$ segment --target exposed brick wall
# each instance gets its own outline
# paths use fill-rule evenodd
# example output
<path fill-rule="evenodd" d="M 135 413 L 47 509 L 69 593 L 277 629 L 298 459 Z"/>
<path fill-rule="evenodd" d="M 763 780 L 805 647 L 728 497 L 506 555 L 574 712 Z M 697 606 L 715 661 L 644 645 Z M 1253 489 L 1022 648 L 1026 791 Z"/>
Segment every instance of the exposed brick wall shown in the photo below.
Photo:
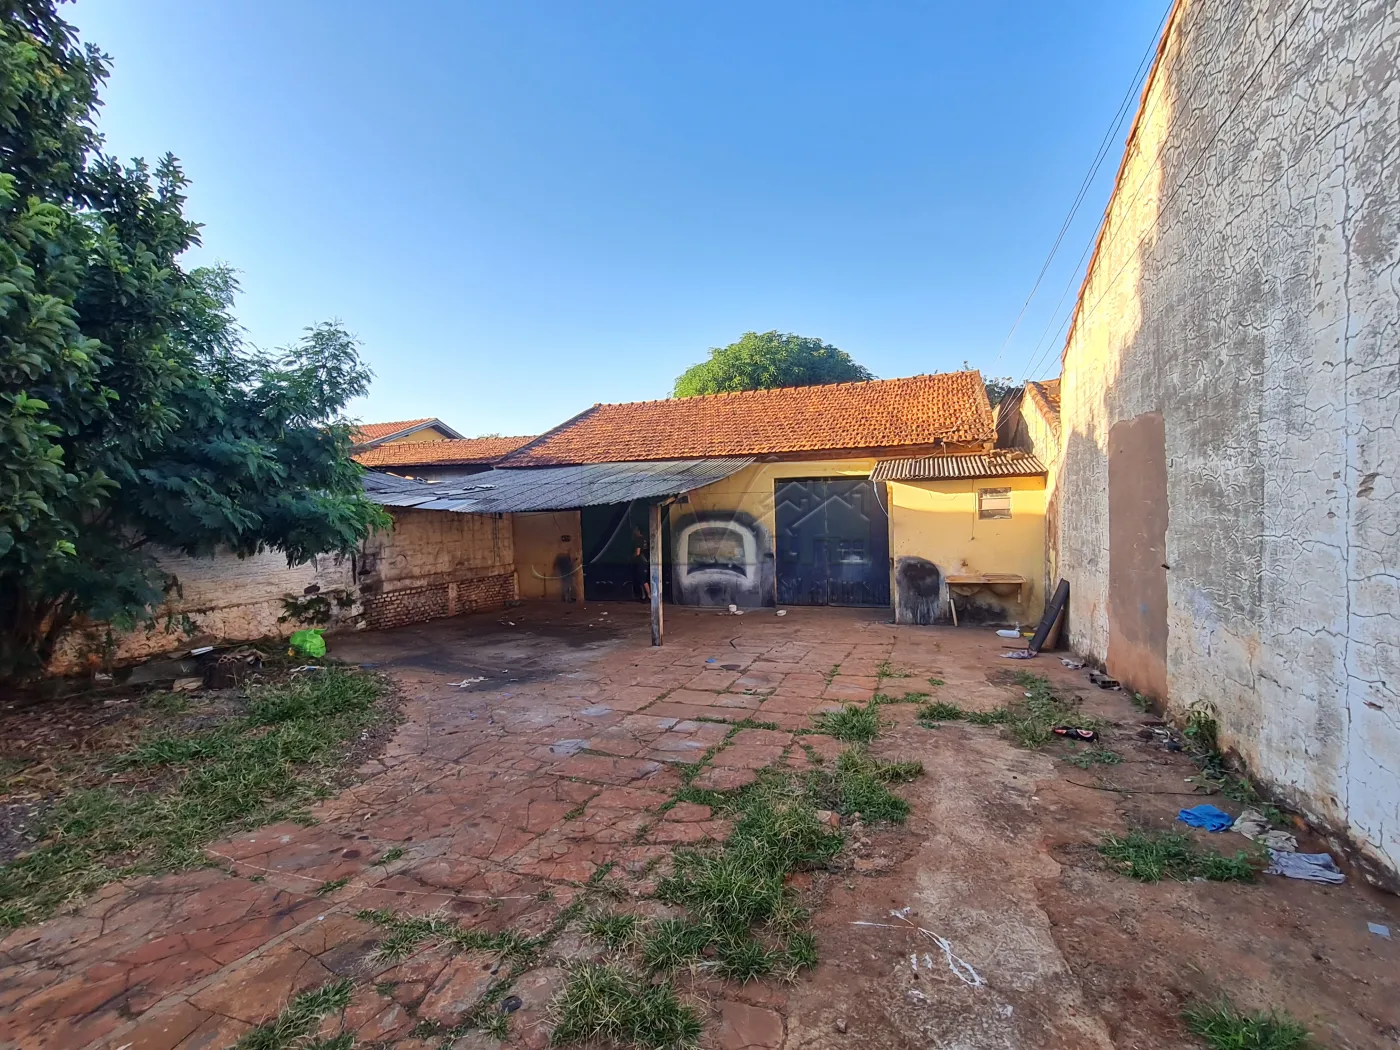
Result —
<path fill-rule="evenodd" d="M 374 629 L 398 626 L 479 610 L 504 607 L 506 603 L 517 598 L 514 572 L 418 587 L 403 588 L 363 598 L 365 627 Z"/>
<path fill-rule="evenodd" d="M 498 608 L 517 598 L 512 523 L 509 516 L 460 514 L 440 511 L 393 510 L 394 528 L 366 541 L 359 580 L 366 628 L 379 628 L 404 625 L 483 609 Z"/>

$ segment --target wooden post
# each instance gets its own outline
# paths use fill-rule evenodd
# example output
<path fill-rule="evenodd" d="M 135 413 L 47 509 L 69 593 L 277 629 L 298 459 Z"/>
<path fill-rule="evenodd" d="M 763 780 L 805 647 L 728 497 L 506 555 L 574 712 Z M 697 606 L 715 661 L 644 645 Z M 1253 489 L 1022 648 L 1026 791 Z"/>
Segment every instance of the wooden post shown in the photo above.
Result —
<path fill-rule="evenodd" d="M 660 503 L 652 503 L 649 508 L 651 636 L 653 646 L 661 646 L 663 642 L 662 578 L 662 547 L 661 524 L 662 507 Z"/>

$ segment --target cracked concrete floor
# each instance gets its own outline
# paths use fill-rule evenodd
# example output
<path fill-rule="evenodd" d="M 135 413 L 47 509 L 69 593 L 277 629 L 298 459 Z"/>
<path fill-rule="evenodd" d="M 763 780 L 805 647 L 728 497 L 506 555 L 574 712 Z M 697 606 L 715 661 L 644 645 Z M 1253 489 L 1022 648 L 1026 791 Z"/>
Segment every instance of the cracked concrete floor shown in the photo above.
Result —
<path fill-rule="evenodd" d="M 276 1013 L 295 992 L 343 975 L 356 981 L 350 1007 L 326 1021 L 322 1035 L 353 1031 L 361 1044 L 426 1050 L 440 1042 L 411 1035 L 421 1019 L 454 1025 L 486 987 L 492 960 L 430 947 L 392 965 L 370 956 L 381 933 L 353 916 L 365 907 L 420 914 L 442 910 L 465 925 L 545 931 L 600 865 L 613 862 L 621 892 L 646 893 L 655 865 L 679 844 L 724 836 L 727 829 L 702 805 L 659 810 L 680 782 L 677 771 L 722 743 L 732 722 L 751 717 L 779 728 L 743 730 L 713 755 L 697 782 L 721 788 L 744 783 L 762 765 L 809 761 L 791 735 L 840 702 L 869 699 L 883 664 L 910 676 L 883 682 L 883 692 L 930 691 L 970 709 L 994 709 L 1016 694 L 991 632 L 890 626 L 866 610 L 792 609 L 785 618 L 668 609 L 666 647 L 648 646 L 644 608 L 535 606 L 332 640 L 334 655 L 391 673 L 406 692 L 405 723 L 355 786 L 316 808 L 317 825 L 276 825 L 210 845 L 214 868 L 111 885 L 76 912 L 0 939 L 0 1046 L 32 1049 L 221 1050 Z M 918 727 L 910 704 L 881 708 L 891 721 L 872 748 L 880 758 L 921 758 L 927 775 L 899 789 L 914 805 L 906 827 L 859 830 L 841 870 L 794 877 L 813 901 L 822 964 L 792 985 L 695 983 L 687 989 L 706 1013 L 706 1044 L 724 1050 L 826 1047 L 1193 1047 L 1175 1018 L 1186 998 L 1227 993 L 1248 1008 L 1286 1007 L 1331 1047 L 1396 1046 L 1400 1026 L 1400 906 L 1357 880 L 1332 888 L 1268 878 L 1254 885 L 1138 884 L 1104 871 L 1091 846 L 1102 834 L 1134 825 L 1169 826 L 1191 764 L 1136 738 L 1138 715 L 1120 695 L 1085 689 L 1084 678 L 1045 657 L 1029 665 L 1115 723 L 1107 740 L 1124 764 L 1091 772 L 1009 745 L 993 727 Z M 548 1042 L 546 1005 L 563 976 L 554 959 L 521 977 L 509 1043 L 538 1049 Z M 567 930 L 555 944 L 556 955 L 588 950 Z M 802 741 L 832 755 L 836 742 L 811 735 Z M 1367 932 L 1367 921 L 1390 925 L 1391 941 Z M 320 898 L 315 888 L 344 877 L 345 886 Z M 493 1045 L 476 1033 L 461 1045 Z"/>

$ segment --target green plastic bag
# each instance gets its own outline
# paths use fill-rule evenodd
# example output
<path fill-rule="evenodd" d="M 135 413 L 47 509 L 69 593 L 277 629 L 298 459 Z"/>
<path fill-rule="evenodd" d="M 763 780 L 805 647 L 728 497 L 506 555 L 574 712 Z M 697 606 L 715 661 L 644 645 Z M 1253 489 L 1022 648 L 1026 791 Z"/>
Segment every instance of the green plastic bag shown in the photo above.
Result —
<path fill-rule="evenodd" d="M 289 642 L 293 650 L 306 657 L 317 658 L 323 657 L 326 652 L 326 644 L 320 629 L 305 629 L 294 632 L 290 637 Z"/>

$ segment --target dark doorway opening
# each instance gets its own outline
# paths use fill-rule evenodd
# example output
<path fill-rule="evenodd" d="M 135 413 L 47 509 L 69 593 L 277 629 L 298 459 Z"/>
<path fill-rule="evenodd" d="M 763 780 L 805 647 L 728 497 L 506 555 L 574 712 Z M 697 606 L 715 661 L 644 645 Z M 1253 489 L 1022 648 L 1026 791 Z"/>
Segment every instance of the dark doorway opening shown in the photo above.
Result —
<path fill-rule="evenodd" d="M 648 503 L 640 501 L 630 503 L 583 507 L 580 511 L 585 601 L 644 601 L 643 583 L 648 579 L 649 536 Z M 666 516 L 668 509 L 663 509 L 663 559 L 669 563 Z"/>
<path fill-rule="evenodd" d="M 884 607 L 890 605 L 888 518 L 876 484 L 864 479 L 821 478 L 817 479 L 781 479 L 775 482 L 775 512 L 777 560 L 777 596 L 780 604 Z"/>

